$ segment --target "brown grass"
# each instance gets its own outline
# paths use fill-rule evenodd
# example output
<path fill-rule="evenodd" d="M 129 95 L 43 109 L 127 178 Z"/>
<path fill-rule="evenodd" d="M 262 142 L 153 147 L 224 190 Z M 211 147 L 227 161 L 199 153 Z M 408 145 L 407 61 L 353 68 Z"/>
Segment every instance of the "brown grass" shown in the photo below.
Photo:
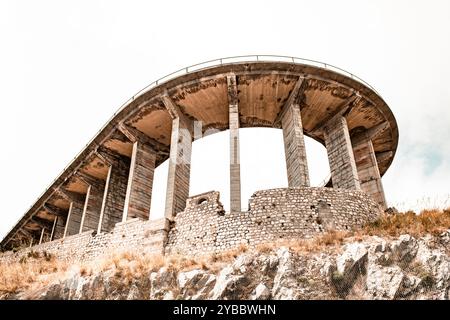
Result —
<path fill-rule="evenodd" d="M 121 285 L 129 285 L 132 281 L 141 277 L 148 277 L 149 273 L 157 271 L 163 267 L 176 271 L 187 271 L 195 269 L 201 269 L 216 273 L 241 254 L 248 251 L 264 253 L 270 253 L 282 246 L 288 247 L 295 252 L 322 252 L 339 249 L 344 242 L 351 241 L 362 241 L 365 237 L 375 235 L 383 237 L 390 236 L 398 236 L 406 233 L 416 237 L 424 236 L 426 234 L 438 235 L 450 228 L 450 208 L 445 210 L 426 210 L 417 215 L 412 211 L 393 215 L 383 215 L 377 220 L 356 231 L 343 232 L 339 231 L 330 231 L 310 239 L 296 240 L 285 240 L 261 244 L 251 250 L 246 244 L 221 253 L 198 256 L 194 258 L 178 255 L 163 256 L 156 254 L 145 254 L 138 252 L 127 252 L 117 253 L 102 259 L 98 259 L 93 262 L 78 265 L 79 273 L 85 277 L 98 272 L 109 271 L 114 272 L 114 276 Z M 62 273 L 67 271 L 68 265 L 56 259 L 50 254 L 31 251 L 17 262 L 0 265 L 0 295 L 8 294 L 27 289 L 33 284 L 38 285 L 48 284 L 52 279 L 63 278 Z"/>
<path fill-rule="evenodd" d="M 13 293 L 21 289 L 26 289 L 32 284 L 39 282 L 43 284 L 48 283 L 52 278 L 48 276 L 55 276 L 67 270 L 67 264 L 57 260 L 55 257 L 45 252 L 41 253 L 31 251 L 26 255 L 24 256 L 17 262 L 5 264 L 0 264 L 0 295 Z"/>
<path fill-rule="evenodd" d="M 255 251 L 263 253 L 268 253 L 272 252 L 278 248 L 284 246 L 295 252 L 303 252 L 303 253 L 323 251 L 329 248 L 339 247 L 350 234 L 349 232 L 331 230 L 315 237 L 310 239 L 288 240 L 282 240 L 273 242 L 263 243 L 257 246 Z"/>
<path fill-rule="evenodd" d="M 438 235 L 447 230 L 450 229 L 450 208 L 443 210 L 424 210 L 418 215 L 412 211 L 391 215 L 384 214 L 376 221 L 367 225 L 359 232 L 356 234 L 383 236 L 398 236 L 402 234 L 409 234 L 416 237 L 424 236 L 425 234 Z"/>

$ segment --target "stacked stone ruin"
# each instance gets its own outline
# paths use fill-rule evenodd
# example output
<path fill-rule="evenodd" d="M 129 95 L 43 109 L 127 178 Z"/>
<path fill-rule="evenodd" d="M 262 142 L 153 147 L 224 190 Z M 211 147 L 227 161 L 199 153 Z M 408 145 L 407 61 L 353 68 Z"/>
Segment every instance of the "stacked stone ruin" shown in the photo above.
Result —
<path fill-rule="evenodd" d="M 267 241 L 304 239 L 329 230 L 349 230 L 374 220 L 387 205 L 381 179 L 391 163 L 397 147 L 398 133 L 396 121 L 389 107 L 375 90 L 355 76 L 332 70 L 325 65 L 317 66 L 297 62 L 265 61 L 226 62 L 218 60 L 217 65 L 185 70 L 182 75 L 155 83 L 128 101 L 100 131 L 33 205 L 1 242 L 2 253 L 0 260 L 16 258 L 32 250 L 45 250 L 65 259 L 86 260 L 120 249 L 146 252 L 192 254 L 220 252 L 243 244 L 253 246 Z M 282 129 L 288 184 L 286 188 L 256 191 L 250 200 L 248 209 L 241 209 L 241 193 L 239 128 L 268 127 Z M 189 197 L 192 142 L 203 137 L 224 130 L 229 130 L 230 170 L 230 212 L 224 211 L 218 191 Z M 310 187 L 304 134 L 326 146 L 332 176 L 320 187 Z M 164 218 L 152 220 L 150 216 L 154 170 L 165 161 L 169 161 Z"/>

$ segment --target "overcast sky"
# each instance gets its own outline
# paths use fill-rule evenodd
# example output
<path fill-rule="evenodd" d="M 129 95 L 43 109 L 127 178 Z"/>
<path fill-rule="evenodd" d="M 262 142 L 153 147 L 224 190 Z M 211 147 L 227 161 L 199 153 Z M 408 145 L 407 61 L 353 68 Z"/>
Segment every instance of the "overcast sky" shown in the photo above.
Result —
<path fill-rule="evenodd" d="M 0 132 L 2 139 L 0 163 L 0 239 L 4 236 L 43 191 L 114 113 L 120 105 L 140 89 L 156 79 L 185 66 L 220 57 L 248 54 L 275 54 L 310 58 L 336 65 L 358 75 L 375 87 L 391 108 L 398 122 L 400 135 L 399 146 L 394 162 L 383 179 L 388 203 L 402 208 L 450 204 L 450 1 L 360 1 L 166 1 L 10 1 L 0 0 L 0 97 L 1 119 Z M 243 129 L 241 133 L 241 163 L 243 208 L 253 192 L 259 189 L 287 186 L 281 130 L 271 129 Z M 194 142 L 190 195 L 212 190 L 220 190 L 223 203 L 228 207 L 228 131 Z M 307 149 L 312 182 L 318 184 L 329 171 L 324 147 L 308 140 Z M 162 216 L 167 170 L 166 163 L 156 170 L 151 217 Z"/>

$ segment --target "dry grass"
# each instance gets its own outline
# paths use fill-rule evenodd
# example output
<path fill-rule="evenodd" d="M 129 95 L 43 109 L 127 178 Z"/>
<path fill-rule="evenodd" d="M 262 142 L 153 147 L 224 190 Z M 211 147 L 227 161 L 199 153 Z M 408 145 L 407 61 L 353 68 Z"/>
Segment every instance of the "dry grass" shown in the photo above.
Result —
<path fill-rule="evenodd" d="M 53 277 L 67 270 L 67 264 L 57 260 L 55 257 L 45 252 L 41 253 L 30 251 L 27 255 L 21 258 L 19 262 L 10 263 L 8 264 L 0 264 L 0 295 L 12 293 L 16 292 L 20 289 L 25 289 L 36 283 L 40 283 L 44 285 L 50 281 Z"/>
<path fill-rule="evenodd" d="M 350 234 L 349 232 L 340 231 L 336 231 L 332 230 L 324 233 L 315 237 L 310 239 L 290 240 L 282 240 L 273 242 L 263 243 L 257 246 L 255 251 L 263 253 L 268 253 L 272 252 L 278 248 L 284 246 L 295 252 L 312 253 L 316 252 L 323 251 L 337 247 L 343 244 L 345 240 Z"/>
<path fill-rule="evenodd" d="M 426 210 L 417 215 L 413 212 L 409 212 L 392 215 L 383 215 L 376 221 L 367 225 L 360 230 L 344 232 L 338 231 L 330 231 L 310 239 L 296 240 L 285 240 L 261 244 L 251 249 L 245 245 L 221 253 L 198 256 L 194 258 L 178 255 L 163 256 L 156 254 L 145 254 L 138 252 L 127 252 L 117 253 L 102 259 L 98 259 L 93 262 L 81 264 L 75 267 L 81 275 L 86 276 L 100 272 L 112 271 L 119 285 L 128 285 L 133 281 L 142 277 L 148 277 L 149 273 L 157 271 L 161 268 L 165 267 L 176 272 L 197 269 L 201 269 L 216 273 L 226 265 L 232 263 L 239 255 L 248 251 L 264 253 L 272 252 L 281 246 L 289 247 L 292 251 L 304 253 L 315 252 L 322 252 L 338 250 L 346 241 L 362 241 L 365 237 L 375 235 L 383 237 L 390 236 L 398 236 L 406 233 L 418 237 L 428 234 L 436 235 L 450 229 L 450 209 L 444 210 Z M 6 294 L 17 292 L 34 286 L 45 285 L 54 279 L 60 279 L 64 277 L 62 274 L 67 271 L 68 265 L 45 253 L 41 254 L 31 251 L 18 262 L 0 265 L 0 296 Z"/>
<path fill-rule="evenodd" d="M 131 283 L 135 279 L 148 276 L 149 273 L 157 271 L 164 267 L 170 270 L 179 271 L 189 271 L 195 269 L 212 270 L 213 268 L 211 261 L 211 257 L 203 256 L 205 257 L 194 258 L 178 255 L 163 256 L 160 254 L 145 254 L 137 252 L 121 252 L 109 256 L 103 259 L 83 265 L 80 270 L 87 269 L 86 274 L 90 274 L 98 272 L 113 271 L 116 278 L 127 284 Z"/>
<path fill-rule="evenodd" d="M 424 210 L 418 215 L 412 211 L 391 215 L 384 215 L 374 222 L 367 225 L 360 231 L 356 234 L 384 236 L 398 236 L 402 234 L 409 234 L 416 237 L 420 237 L 426 234 L 437 235 L 449 229 L 450 229 L 450 208 L 443 210 L 436 209 L 432 210 Z"/>

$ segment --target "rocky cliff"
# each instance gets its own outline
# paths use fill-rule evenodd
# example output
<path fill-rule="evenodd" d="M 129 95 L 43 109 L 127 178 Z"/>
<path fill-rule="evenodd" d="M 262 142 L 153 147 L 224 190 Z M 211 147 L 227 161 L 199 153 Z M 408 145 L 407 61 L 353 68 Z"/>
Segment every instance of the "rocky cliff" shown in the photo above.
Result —
<path fill-rule="evenodd" d="M 407 234 L 396 237 L 386 237 L 370 236 L 347 238 L 337 244 L 327 245 L 319 248 L 291 245 L 274 245 L 251 249 L 244 249 L 231 255 L 228 262 L 215 256 L 201 262 L 179 263 L 186 260 L 167 259 L 156 267 L 146 269 L 145 265 L 152 262 L 141 261 L 135 256 L 123 256 L 112 264 L 99 270 L 71 266 L 63 275 L 55 279 L 11 293 L 6 294 L 2 297 L 8 299 L 450 299 L 450 230 L 437 235 L 428 235 L 416 238 Z"/>

